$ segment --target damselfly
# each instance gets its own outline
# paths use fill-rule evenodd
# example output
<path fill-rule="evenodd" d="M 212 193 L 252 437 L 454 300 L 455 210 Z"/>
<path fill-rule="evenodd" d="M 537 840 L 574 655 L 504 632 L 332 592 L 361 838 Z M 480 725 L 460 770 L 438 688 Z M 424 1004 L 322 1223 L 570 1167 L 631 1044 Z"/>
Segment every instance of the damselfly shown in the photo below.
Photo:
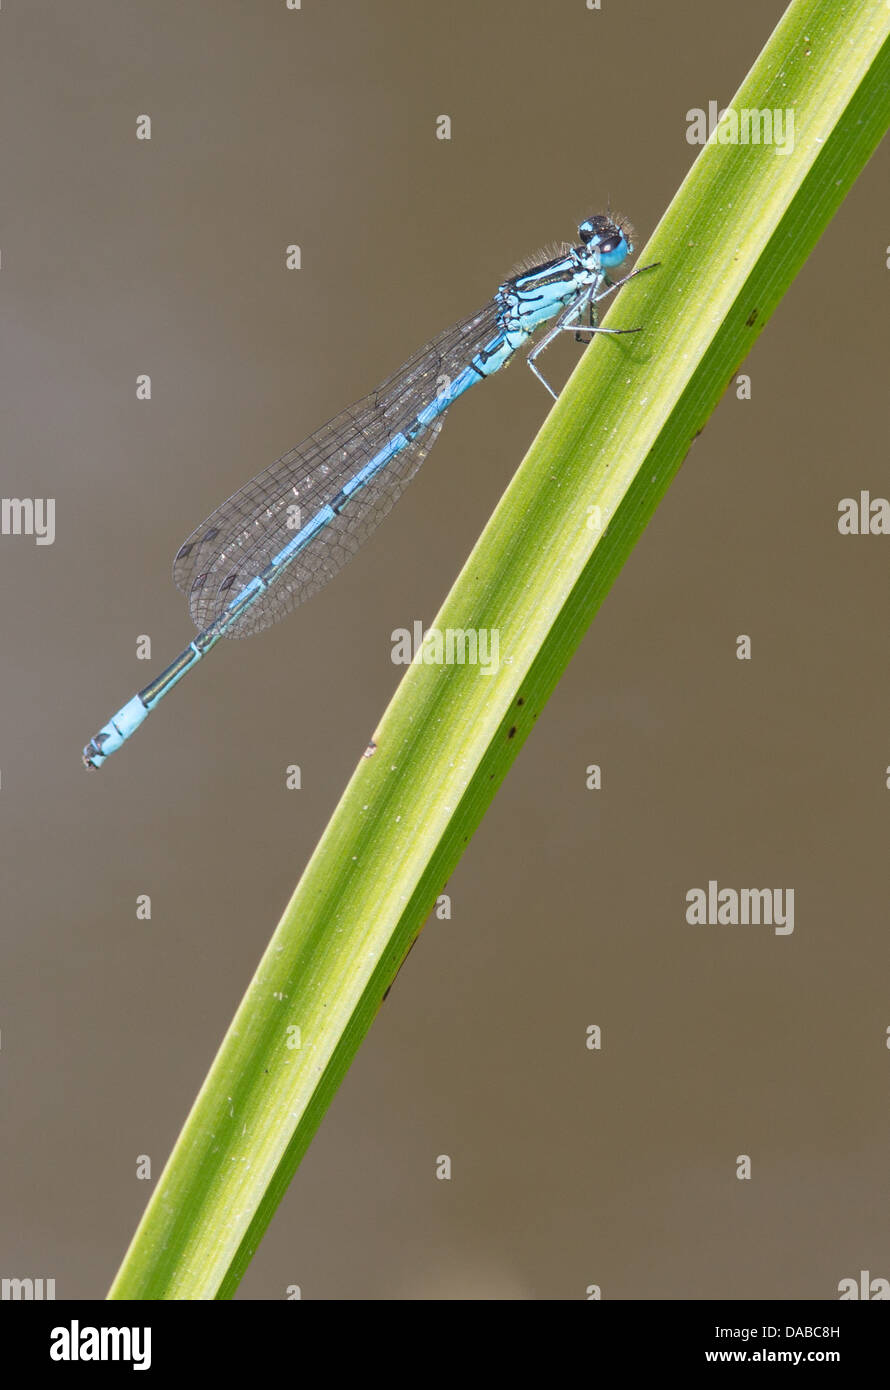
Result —
<path fill-rule="evenodd" d="M 198 635 L 160 675 L 130 699 L 90 741 L 82 753 L 85 766 L 98 767 L 129 738 L 166 693 L 224 637 L 246 637 L 266 628 L 323 587 L 355 553 L 393 506 L 436 440 L 447 408 L 473 385 L 498 371 L 541 325 L 555 318 L 555 323 L 527 354 L 528 366 L 554 396 L 535 359 L 562 331 L 623 333 L 637 329 L 602 329 L 597 325 L 596 304 L 646 266 L 613 283 L 607 275 L 633 252 L 630 228 L 619 219 L 597 214 L 579 224 L 579 246 L 564 245 L 557 256 L 535 262 L 501 284 L 486 307 L 437 336 L 367 397 L 342 412 L 223 502 L 181 547 L 174 560 L 173 579 L 186 595 Z"/>

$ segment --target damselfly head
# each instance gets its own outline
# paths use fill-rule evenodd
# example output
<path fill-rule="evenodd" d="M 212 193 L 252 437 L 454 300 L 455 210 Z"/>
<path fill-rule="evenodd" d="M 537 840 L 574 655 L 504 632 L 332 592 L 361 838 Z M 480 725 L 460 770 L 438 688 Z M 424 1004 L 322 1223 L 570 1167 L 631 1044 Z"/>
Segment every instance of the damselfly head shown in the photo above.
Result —
<path fill-rule="evenodd" d="M 598 214 L 584 220 L 579 224 L 579 238 L 586 248 L 598 251 L 601 265 L 609 267 L 619 265 L 628 254 L 632 254 L 634 248 L 632 243 L 633 229 L 626 219 Z"/>

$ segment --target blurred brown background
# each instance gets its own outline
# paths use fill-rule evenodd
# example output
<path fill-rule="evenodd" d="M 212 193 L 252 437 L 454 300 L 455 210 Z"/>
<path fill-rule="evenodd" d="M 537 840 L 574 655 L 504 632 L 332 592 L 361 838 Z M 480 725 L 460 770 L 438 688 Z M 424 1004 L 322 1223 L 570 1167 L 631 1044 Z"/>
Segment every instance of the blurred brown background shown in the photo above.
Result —
<path fill-rule="evenodd" d="M 685 140 L 687 109 L 729 99 L 785 7 L 779 0 L 605 0 L 599 13 L 580 0 L 340 0 L 322 3 L 57 4 L 32 2 L 1 12 L 3 496 L 56 497 L 56 543 L 1 537 L 2 707 L 2 1275 L 55 1277 L 57 1297 L 103 1297 L 150 1192 L 134 1175 L 141 1152 L 160 1169 L 277 917 L 401 673 L 389 659 L 391 629 L 431 619 L 548 407 L 524 367 L 471 394 L 455 411 L 423 472 L 375 540 L 320 597 L 262 637 L 222 646 L 101 774 L 80 768 L 83 742 L 193 635 L 168 565 L 184 536 L 229 492 L 386 375 L 425 339 L 486 300 L 513 263 L 608 203 L 632 216 L 642 245 L 698 151 Z M 309 1298 L 582 1298 L 593 1283 L 609 1298 L 835 1298 L 840 1278 L 889 1274 L 887 985 L 888 537 L 840 538 L 836 505 L 843 496 L 890 494 L 886 430 L 887 150 L 874 158 L 750 356 L 751 401 L 727 394 L 632 557 L 451 882 L 453 920 L 428 923 L 254 1260 L 238 1297 L 276 1300 L 295 1282 Z M 685 893 L 708 883 L 795 888 L 795 931 L 686 925 Z M 561 383 L 577 350 L 567 342 L 548 359 Z M 303 791 L 284 791 L 283 767 L 301 764 Z M 453 1181 L 434 1180 L 437 1154 L 453 1156 Z M 736 634 L 752 635 L 753 661 L 735 660 Z M 288 243 L 302 246 L 303 270 L 283 270 Z M 584 788 L 590 762 L 604 767 L 603 791 Z M 153 663 L 134 659 L 140 633 L 152 635 Z M 152 403 L 135 400 L 138 374 L 152 375 Z M 603 1027 L 602 1052 L 584 1049 L 588 1024 Z M 136 896 L 151 894 L 152 921 L 136 922 Z M 752 1181 L 735 1179 L 737 1154 L 752 1155 Z M 152 115 L 152 141 L 135 140 L 139 114 Z M 434 138 L 440 113 L 454 121 L 449 144 Z"/>

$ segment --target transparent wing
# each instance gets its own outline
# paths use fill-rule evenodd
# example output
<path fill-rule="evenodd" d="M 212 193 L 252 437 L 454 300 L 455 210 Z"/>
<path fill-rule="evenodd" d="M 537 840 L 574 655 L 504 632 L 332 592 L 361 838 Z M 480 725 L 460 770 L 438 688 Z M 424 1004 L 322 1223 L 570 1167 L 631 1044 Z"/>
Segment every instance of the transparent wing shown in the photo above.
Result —
<path fill-rule="evenodd" d="M 345 410 L 233 494 L 192 533 L 175 556 L 173 571 L 175 583 L 188 597 L 191 617 L 200 630 L 219 618 L 236 594 L 269 564 L 299 529 L 335 496 L 393 437 L 401 433 L 434 398 L 442 377 L 454 377 L 498 331 L 499 304 L 493 299 L 485 308 L 437 336 L 371 394 Z M 320 589 L 353 556 L 393 506 L 435 442 L 444 416 L 440 417 L 356 493 L 230 629 L 226 636 L 246 637 L 269 626 Z"/>

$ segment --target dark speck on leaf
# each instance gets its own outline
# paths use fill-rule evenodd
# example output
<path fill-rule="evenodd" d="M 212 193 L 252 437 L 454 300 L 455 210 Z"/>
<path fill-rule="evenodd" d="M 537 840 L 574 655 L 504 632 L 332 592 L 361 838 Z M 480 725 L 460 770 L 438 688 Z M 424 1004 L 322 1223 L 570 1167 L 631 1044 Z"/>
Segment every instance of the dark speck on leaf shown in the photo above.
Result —
<path fill-rule="evenodd" d="M 522 706 L 524 705 L 525 701 L 524 702 L 524 697 L 519 697 L 517 700 L 517 705 L 521 707 Z"/>
<path fill-rule="evenodd" d="M 746 321 L 746 326 L 752 327 L 756 321 L 758 312 L 757 308 L 754 308 Z"/>
<path fill-rule="evenodd" d="M 381 1004 L 387 999 L 392 988 L 407 959 L 417 940 L 417 936 L 415 936 L 410 945 L 397 970 L 395 975 L 381 998 Z"/>
<path fill-rule="evenodd" d="M 517 728 L 514 724 L 510 729 L 508 733 L 508 739 L 512 739 L 515 735 L 517 731 Z"/>

